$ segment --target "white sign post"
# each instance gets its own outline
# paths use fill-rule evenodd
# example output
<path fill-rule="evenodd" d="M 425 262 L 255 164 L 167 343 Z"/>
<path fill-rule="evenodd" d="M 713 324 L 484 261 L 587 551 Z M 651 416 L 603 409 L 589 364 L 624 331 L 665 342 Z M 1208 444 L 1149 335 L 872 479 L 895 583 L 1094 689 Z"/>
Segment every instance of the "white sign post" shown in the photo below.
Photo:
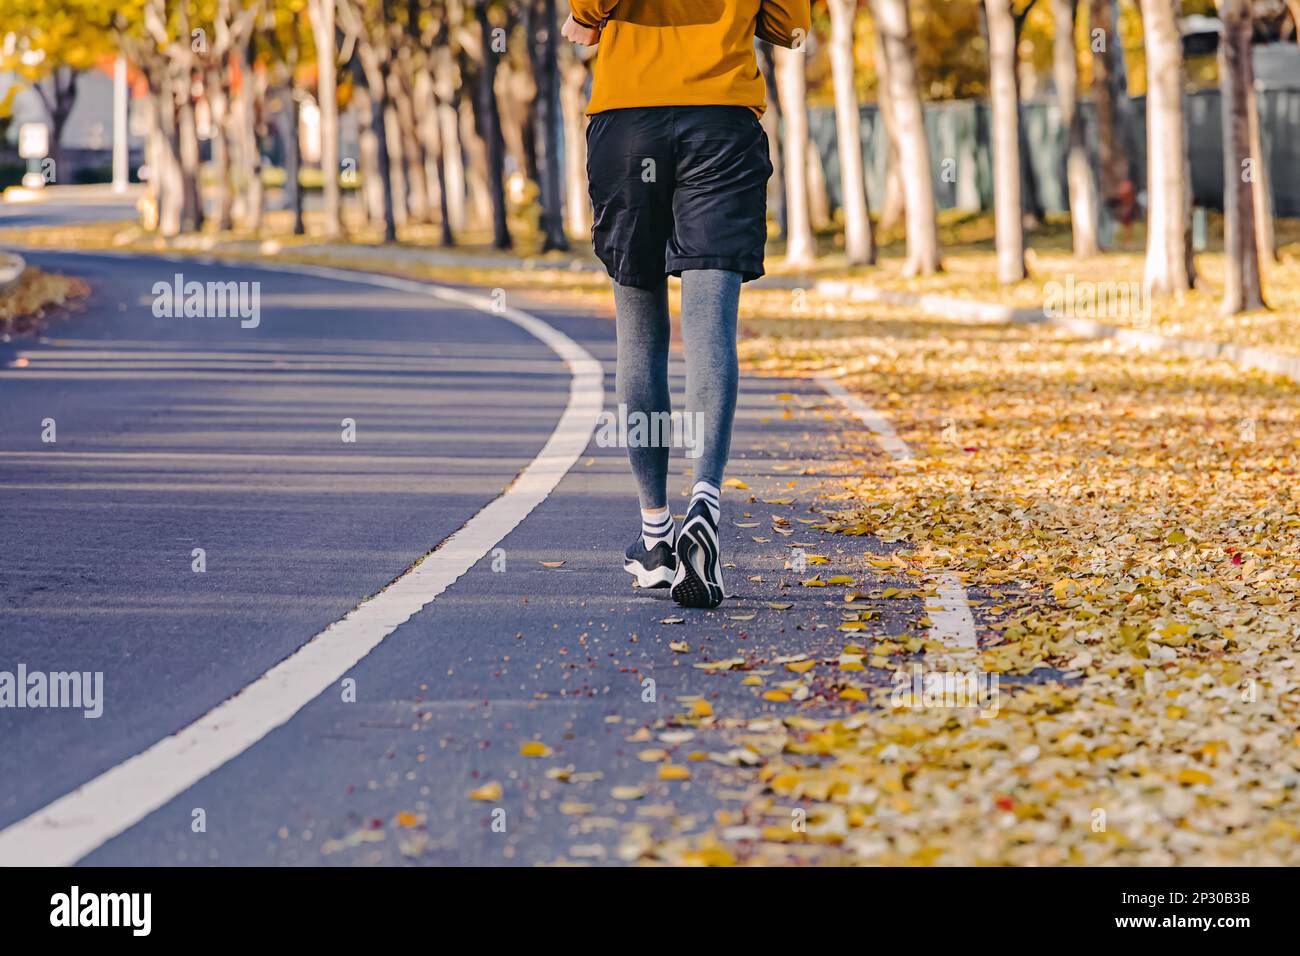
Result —
<path fill-rule="evenodd" d="M 21 158 L 28 159 L 43 159 L 48 155 L 49 143 L 49 129 L 44 123 L 36 122 L 29 122 L 21 125 L 19 129 L 18 151 Z"/>
<path fill-rule="evenodd" d="M 23 123 L 19 128 L 18 149 L 20 157 L 28 160 L 28 172 L 23 176 L 22 186 L 32 189 L 42 189 L 46 183 L 41 163 L 48 155 L 49 143 L 49 129 L 44 123 L 36 122 Z"/>

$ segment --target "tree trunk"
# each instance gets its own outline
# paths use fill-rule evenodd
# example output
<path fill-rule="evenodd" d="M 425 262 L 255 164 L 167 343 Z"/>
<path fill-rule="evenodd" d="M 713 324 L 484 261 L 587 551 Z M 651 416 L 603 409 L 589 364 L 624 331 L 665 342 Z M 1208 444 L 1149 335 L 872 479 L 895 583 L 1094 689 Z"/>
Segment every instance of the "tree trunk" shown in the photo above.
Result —
<path fill-rule="evenodd" d="M 376 172 L 381 182 L 383 201 L 384 243 L 396 242 L 396 203 L 392 172 L 393 165 L 389 148 L 388 119 L 390 113 L 384 71 L 380 69 L 376 78 L 379 94 L 372 88 L 372 128 L 375 134 L 377 161 Z"/>
<path fill-rule="evenodd" d="M 882 42 L 889 80 L 889 100 L 896 129 L 900 174 L 903 180 L 907 241 L 907 258 L 904 269 L 906 275 L 931 274 L 940 270 L 940 261 L 934 188 L 916 65 L 915 50 L 906 0 L 871 0 L 871 7 Z"/>
<path fill-rule="evenodd" d="M 413 93 L 416 105 L 417 131 L 425 161 L 426 180 L 429 185 L 431 207 L 437 205 L 442 245 L 448 247 L 455 246 L 455 237 L 450 223 L 444 155 L 446 147 L 441 135 L 439 116 L 440 105 L 434 92 L 434 84 L 431 69 L 417 71 Z"/>
<path fill-rule="evenodd" d="M 1046 216 L 1039 194 L 1038 185 L 1033 169 L 1031 152 L 1025 128 L 1023 103 L 1021 93 L 1021 66 L 1019 52 L 1024 24 L 1034 4 L 1034 0 L 1016 12 L 1012 0 L 1007 1 L 1012 8 L 1014 31 L 1012 75 L 1015 81 L 1015 100 L 1017 111 L 1017 138 L 1020 160 L 1022 211 L 1022 228 L 1035 229 L 1040 227 Z"/>
<path fill-rule="evenodd" d="M 260 82 L 251 67 L 251 40 L 248 54 L 242 46 L 236 48 L 235 53 L 240 82 L 238 95 L 240 136 L 243 171 L 247 177 L 242 200 L 244 225 L 254 234 L 260 231 L 264 207 L 264 192 L 262 180 L 262 156 L 257 134 L 258 120 L 258 106 L 262 99 L 259 89 Z"/>
<path fill-rule="evenodd" d="M 458 119 L 458 81 L 455 62 L 448 47 L 444 44 L 434 52 L 434 91 L 437 101 L 437 117 L 442 168 L 443 192 L 446 205 L 446 216 L 452 234 L 464 230 L 466 223 L 466 186 Z"/>
<path fill-rule="evenodd" d="M 486 172 L 488 165 L 488 150 L 478 127 L 477 112 L 472 97 L 462 97 L 458 122 L 458 130 L 462 149 L 466 158 L 465 170 L 468 193 L 470 201 L 469 220 L 477 227 L 488 227 L 492 219 L 492 201 Z"/>
<path fill-rule="evenodd" d="M 784 164 L 788 235 L 786 251 L 786 263 L 799 267 L 811 265 L 816 257 L 815 243 L 810 220 L 808 168 L 805 160 L 808 143 L 808 122 L 806 100 L 805 53 L 777 46 L 774 50 L 776 76 L 784 123 L 784 155 L 791 160 Z"/>
<path fill-rule="evenodd" d="M 320 112 L 321 162 L 324 236 L 327 240 L 337 238 L 342 234 L 339 147 L 339 120 L 337 100 L 335 7 L 334 0 L 307 0 L 317 59 L 317 99 Z"/>
<path fill-rule="evenodd" d="M 1275 221 L 1273 208 L 1270 165 L 1263 141 L 1258 105 L 1258 90 L 1252 89 L 1248 97 L 1250 132 L 1250 152 L 1254 160 L 1255 177 L 1253 187 L 1254 206 L 1259 262 L 1264 263 L 1273 263 L 1278 261 Z"/>
<path fill-rule="evenodd" d="M 375 107 L 368 86 L 363 82 L 357 81 L 354 85 L 352 100 L 355 105 L 358 129 L 359 169 L 358 188 L 361 194 L 361 206 L 365 219 L 370 223 L 382 223 L 385 218 L 384 192 L 381 178 L 377 135 L 374 127 Z"/>
<path fill-rule="evenodd" d="M 292 230 L 294 235 L 302 235 L 306 232 L 303 217 L 303 191 L 300 180 L 301 168 L 300 119 L 300 103 L 293 89 L 289 88 L 284 91 L 285 106 L 282 115 L 282 130 L 286 152 L 286 188 L 289 192 L 289 206 L 293 213 L 293 225 Z"/>
<path fill-rule="evenodd" d="M 426 223 L 432 222 L 428 183 L 425 173 L 425 156 L 416 128 L 416 118 L 410 94 L 411 88 L 405 80 L 406 75 L 414 70 L 399 57 L 389 77 L 391 97 L 401 142 L 404 176 L 406 187 L 408 217 L 411 222 Z"/>
<path fill-rule="evenodd" d="M 211 115 L 212 139 L 212 156 L 216 193 L 214 205 L 218 231 L 229 231 L 233 226 L 232 143 L 228 137 L 230 100 L 224 84 L 225 69 L 223 65 L 208 70 L 205 87 Z"/>
<path fill-rule="evenodd" d="M 805 163 L 807 170 L 809 197 L 809 217 L 814 233 L 828 230 L 832 224 L 830 200 L 825 171 L 820 154 L 810 134 L 806 143 Z"/>
<path fill-rule="evenodd" d="M 1022 182 L 1019 131 L 1019 109 L 1015 71 L 1015 23 L 1008 0 L 985 0 L 990 66 L 990 98 L 992 106 L 995 226 L 998 280 L 1006 285 L 1026 278 L 1021 189 Z"/>
<path fill-rule="evenodd" d="M 533 8 L 536 17 L 534 31 L 536 97 L 538 109 L 537 117 L 541 132 L 542 149 L 540 159 L 541 166 L 543 251 L 569 249 L 569 243 L 565 231 L 564 202 L 560 164 L 563 123 L 560 106 L 558 55 L 556 37 L 558 28 L 555 0 L 538 0 Z"/>
<path fill-rule="evenodd" d="M 1179 292 L 1192 288 L 1196 280 L 1190 248 L 1190 198 L 1186 133 L 1182 104 L 1184 76 L 1181 41 L 1176 22 L 1176 0 L 1140 0 L 1145 34 L 1147 80 L 1148 210 L 1145 280 L 1148 290 L 1153 293 Z"/>
<path fill-rule="evenodd" d="M 845 231 L 845 246 L 848 263 L 852 265 L 872 264 L 875 260 L 875 249 L 864 179 L 860 110 L 855 86 L 854 23 L 857 7 L 857 0 L 828 0 L 832 26 L 830 51 L 835 97 L 836 130 Z"/>
<path fill-rule="evenodd" d="M 176 134 L 176 102 L 173 90 L 174 85 L 169 66 L 165 64 L 156 71 L 158 75 L 157 90 L 155 94 L 155 114 L 158 120 L 159 136 L 159 167 L 156 172 L 158 184 L 159 205 L 158 210 L 158 231 L 165 239 L 180 235 L 182 227 L 184 200 L 184 187 Z"/>
<path fill-rule="evenodd" d="M 72 68 L 56 67 L 50 75 L 51 92 L 47 94 L 40 82 L 34 83 L 33 88 L 37 93 L 50 119 L 49 157 L 54 163 L 54 181 L 57 182 L 62 175 L 64 155 L 62 140 L 67 120 L 76 101 L 79 73 Z"/>
<path fill-rule="evenodd" d="M 1118 217 L 1128 224 L 1136 212 L 1128 206 L 1134 193 L 1128 153 L 1120 133 L 1120 121 L 1125 112 L 1119 105 L 1128 93 L 1122 86 L 1123 63 L 1114 21 L 1113 0 L 1089 0 L 1089 17 L 1093 99 L 1096 113 L 1098 136 L 1098 221 L 1104 213 L 1112 221 Z M 1101 31 L 1101 37 L 1095 37 L 1096 31 Z"/>
<path fill-rule="evenodd" d="M 508 226 L 506 200 L 504 188 L 504 142 L 501 130 L 500 115 L 495 88 L 498 52 L 493 49 L 492 30 L 487 11 L 487 0 L 477 0 L 475 14 L 480 30 L 482 60 L 478 81 L 477 116 L 487 155 L 487 183 L 492 209 L 493 248 L 508 249 L 513 245 Z"/>
<path fill-rule="evenodd" d="M 586 167 L 586 143 L 585 88 L 589 70 L 579 51 L 583 49 L 567 43 L 561 46 L 561 74 L 560 93 L 564 131 L 566 200 L 565 207 L 566 224 L 569 234 L 575 237 L 589 237 L 591 225 L 591 214 Z"/>
<path fill-rule="evenodd" d="M 1075 41 L 1075 32 L 1078 0 L 1053 0 L 1054 25 L 1053 68 L 1062 128 L 1066 131 L 1068 203 L 1071 215 L 1073 251 L 1076 256 L 1089 256 L 1097 254 L 1097 202 L 1092 170 L 1087 156 L 1083 115 L 1078 107 L 1078 62 Z"/>
<path fill-rule="evenodd" d="M 891 229 L 903 220 L 905 212 L 905 189 L 902 175 L 900 154 L 898 148 L 898 134 L 895 113 L 890 97 L 890 82 L 889 67 L 883 39 L 877 27 L 874 36 L 874 52 L 877 75 L 877 96 L 880 122 L 885 134 L 887 146 L 887 155 L 884 196 L 880 219 L 881 228 Z"/>
<path fill-rule="evenodd" d="M 171 147 L 167 120 L 162 111 L 172 103 L 167 81 L 165 65 L 160 68 L 155 64 L 142 66 L 148 85 L 145 101 L 147 128 L 145 159 L 149 169 L 148 192 L 153 204 L 152 222 L 146 217 L 144 225 L 165 238 L 179 233 L 179 190 L 168 196 L 168 190 L 172 188 L 169 178 Z M 166 219 L 163 214 L 167 203 L 174 204 L 174 220 L 169 209 Z"/>
<path fill-rule="evenodd" d="M 1255 216 L 1254 192 L 1258 188 L 1254 168 L 1259 159 L 1252 156 L 1250 129 L 1250 101 L 1254 96 L 1251 38 L 1252 18 L 1248 0 L 1220 0 L 1219 12 L 1223 27 L 1218 54 L 1221 95 L 1224 165 L 1225 260 L 1226 264 L 1223 312 L 1231 314 L 1263 308 Z"/>
<path fill-rule="evenodd" d="M 400 123 L 390 87 L 389 93 L 385 96 L 383 122 L 385 132 L 384 147 L 388 157 L 392 196 L 392 205 L 395 223 L 400 227 L 405 226 L 409 220 L 408 191 L 405 169 L 406 164 L 403 137 Z M 385 67 L 385 84 L 392 82 L 388 67 Z"/>
<path fill-rule="evenodd" d="M 192 89 L 193 79 L 192 69 L 185 65 L 180 70 L 174 86 L 178 104 L 176 133 L 183 191 L 182 202 L 181 229 L 185 232 L 193 232 L 201 230 L 204 220 L 200 178 L 201 173 L 200 154 Z"/>
<path fill-rule="evenodd" d="M 763 76 L 768 107 L 760 121 L 768 140 L 770 162 L 773 170 L 768 182 L 767 193 L 769 209 L 778 226 L 778 233 L 783 242 L 789 237 L 783 153 L 781 103 L 776 78 L 774 48 L 771 44 L 761 43 L 757 52 L 761 72 Z"/>
<path fill-rule="evenodd" d="M 387 68 L 386 62 L 364 41 L 360 41 L 358 53 L 358 83 L 364 82 L 369 95 L 371 110 L 370 128 L 374 136 L 375 163 L 373 169 L 366 173 L 378 179 L 382 197 L 382 218 L 384 226 L 383 241 L 389 243 L 396 241 L 396 218 L 387 122 L 389 111 L 386 76 Z"/>

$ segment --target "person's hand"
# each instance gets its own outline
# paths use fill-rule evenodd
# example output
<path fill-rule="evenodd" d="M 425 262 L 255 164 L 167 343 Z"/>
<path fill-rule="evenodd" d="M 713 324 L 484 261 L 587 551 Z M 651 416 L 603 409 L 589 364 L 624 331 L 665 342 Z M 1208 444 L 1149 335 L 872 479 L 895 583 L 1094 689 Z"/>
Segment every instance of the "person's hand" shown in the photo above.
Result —
<path fill-rule="evenodd" d="M 561 32 L 562 37 L 576 44 L 584 46 L 593 46 L 599 42 L 601 32 L 600 27 L 586 27 L 578 24 L 570 13 L 563 26 Z"/>

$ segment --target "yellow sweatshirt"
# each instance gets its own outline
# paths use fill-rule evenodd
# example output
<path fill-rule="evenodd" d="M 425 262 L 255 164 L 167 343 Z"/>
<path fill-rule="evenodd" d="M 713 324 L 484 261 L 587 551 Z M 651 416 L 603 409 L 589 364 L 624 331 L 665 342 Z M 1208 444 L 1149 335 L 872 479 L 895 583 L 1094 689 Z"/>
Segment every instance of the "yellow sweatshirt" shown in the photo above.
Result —
<path fill-rule="evenodd" d="M 783 47 L 797 47 L 806 42 L 810 24 L 810 0 L 569 0 L 573 16 L 576 22 L 593 28 L 605 21 L 594 66 L 593 90 L 587 110 L 588 114 L 628 107 L 690 105 L 733 105 L 750 107 L 760 116 L 765 108 L 765 85 L 757 65 L 753 44 L 754 36 Z"/>

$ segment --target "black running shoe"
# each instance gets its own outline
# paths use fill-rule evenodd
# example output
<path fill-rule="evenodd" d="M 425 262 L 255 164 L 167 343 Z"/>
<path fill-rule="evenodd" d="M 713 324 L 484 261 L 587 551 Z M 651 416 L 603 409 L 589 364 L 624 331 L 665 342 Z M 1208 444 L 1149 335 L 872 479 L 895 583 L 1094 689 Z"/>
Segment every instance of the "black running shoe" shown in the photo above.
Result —
<path fill-rule="evenodd" d="M 642 588 L 665 588 L 671 585 L 677 569 L 677 563 L 672 544 L 665 540 L 659 541 L 653 548 L 647 549 L 642 535 L 638 534 L 633 543 L 628 546 L 625 556 L 625 569 L 635 577 L 638 586 Z"/>
<path fill-rule="evenodd" d="M 713 608 L 718 606 L 726 595 L 722 576 L 718 529 L 707 504 L 698 500 L 690 508 L 677 539 L 677 570 L 673 581 L 671 595 L 675 602 L 682 606 L 698 608 Z"/>

